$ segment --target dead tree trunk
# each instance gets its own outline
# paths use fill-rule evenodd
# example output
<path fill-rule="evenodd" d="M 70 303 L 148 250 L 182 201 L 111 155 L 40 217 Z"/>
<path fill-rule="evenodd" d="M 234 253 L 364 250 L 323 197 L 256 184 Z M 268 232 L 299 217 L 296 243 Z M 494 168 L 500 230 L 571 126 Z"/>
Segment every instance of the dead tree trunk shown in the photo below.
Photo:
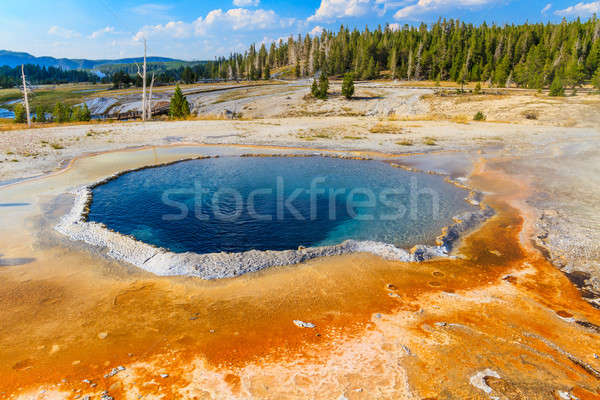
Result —
<path fill-rule="evenodd" d="M 147 116 L 148 120 L 152 120 L 152 105 L 153 87 L 155 79 L 155 75 L 153 71 L 152 75 L 150 87 L 149 92 L 148 103 L 148 107 Z"/>
<path fill-rule="evenodd" d="M 146 101 L 146 86 L 147 66 L 146 59 L 147 47 L 147 43 L 145 38 L 144 41 L 144 59 L 142 73 L 140 71 L 139 65 L 136 64 L 138 71 L 138 76 L 142 78 L 142 85 L 143 89 L 142 98 L 142 120 L 146 122 L 146 114 L 147 110 Z"/>
<path fill-rule="evenodd" d="M 22 65 L 22 78 L 23 86 L 24 100 L 27 118 L 28 127 L 31 127 L 31 120 L 29 103 L 28 98 L 28 92 L 25 74 L 24 71 L 24 65 Z"/>

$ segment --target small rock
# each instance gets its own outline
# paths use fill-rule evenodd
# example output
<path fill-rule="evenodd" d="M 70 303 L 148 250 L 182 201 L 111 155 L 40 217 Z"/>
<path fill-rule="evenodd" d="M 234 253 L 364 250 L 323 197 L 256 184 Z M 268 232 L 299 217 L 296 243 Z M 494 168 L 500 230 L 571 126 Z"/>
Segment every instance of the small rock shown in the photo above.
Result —
<path fill-rule="evenodd" d="M 293 323 L 297 326 L 301 328 L 311 328 L 311 329 L 316 327 L 315 325 L 309 322 L 305 322 L 298 320 L 294 320 Z"/>
<path fill-rule="evenodd" d="M 90 384 L 91 382 L 91 381 L 87 379 L 83 379 L 82 382 L 85 383 Z"/>
<path fill-rule="evenodd" d="M 117 367 L 112 369 L 108 374 L 104 375 L 105 378 L 107 378 L 111 377 L 115 375 L 121 371 L 125 370 L 125 367 L 121 366 L 119 366 Z"/>
<path fill-rule="evenodd" d="M 440 327 L 444 327 L 448 325 L 446 322 L 436 322 L 435 325 Z"/>
<path fill-rule="evenodd" d="M 108 335 L 108 333 L 106 332 L 102 332 L 98 333 L 98 338 L 101 339 L 105 339 Z"/>
<path fill-rule="evenodd" d="M 90 385 L 91 387 L 95 387 L 98 385 L 95 383 L 91 383 Z"/>
<path fill-rule="evenodd" d="M 167 374 L 160 374 L 160 377 L 164 379 L 164 378 L 168 378 L 170 376 Z"/>
<path fill-rule="evenodd" d="M 599 355 L 594 353 L 593 355 L 595 359 L 600 359 L 600 356 Z"/>
<path fill-rule="evenodd" d="M 375 316 L 375 318 L 379 318 L 378 319 L 382 317 L 383 316 L 379 313 L 376 313 Z"/>

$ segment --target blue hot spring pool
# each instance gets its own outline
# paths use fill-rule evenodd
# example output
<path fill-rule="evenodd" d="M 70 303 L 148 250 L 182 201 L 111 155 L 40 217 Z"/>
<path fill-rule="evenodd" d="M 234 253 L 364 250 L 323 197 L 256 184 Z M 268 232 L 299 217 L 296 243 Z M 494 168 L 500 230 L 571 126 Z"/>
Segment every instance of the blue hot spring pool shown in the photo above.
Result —
<path fill-rule="evenodd" d="M 125 173 L 117 178 L 94 188 L 88 220 L 103 223 L 110 229 L 177 253 L 188 252 L 204 253 L 239 252 L 250 250 L 283 250 L 339 244 L 348 239 L 376 241 L 407 248 L 417 244 L 431 244 L 444 226 L 453 222 L 451 217 L 474 208 L 464 201 L 467 192 L 445 182 L 438 176 L 408 172 L 383 162 L 320 157 L 229 157 L 185 161 L 165 166 Z"/>

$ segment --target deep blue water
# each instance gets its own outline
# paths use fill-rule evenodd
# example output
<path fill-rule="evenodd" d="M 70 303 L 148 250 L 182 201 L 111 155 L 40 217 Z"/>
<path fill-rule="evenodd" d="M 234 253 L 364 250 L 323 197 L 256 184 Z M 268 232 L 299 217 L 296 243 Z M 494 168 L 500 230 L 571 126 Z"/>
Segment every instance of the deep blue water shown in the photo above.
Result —
<path fill-rule="evenodd" d="M 220 158 L 188 161 L 166 166 L 127 173 L 94 189 L 89 220 L 104 223 L 108 228 L 175 252 L 193 251 L 198 253 L 239 252 L 253 249 L 264 250 L 282 250 L 313 246 L 338 244 L 347 239 L 380 241 L 407 248 L 419 243 L 431 243 L 453 216 L 471 208 L 464 200 L 467 192 L 445 183 L 441 177 L 407 172 L 379 161 L 362 161 L 320 157 L 298 158 L 247 158 L 230 156 Z"/>

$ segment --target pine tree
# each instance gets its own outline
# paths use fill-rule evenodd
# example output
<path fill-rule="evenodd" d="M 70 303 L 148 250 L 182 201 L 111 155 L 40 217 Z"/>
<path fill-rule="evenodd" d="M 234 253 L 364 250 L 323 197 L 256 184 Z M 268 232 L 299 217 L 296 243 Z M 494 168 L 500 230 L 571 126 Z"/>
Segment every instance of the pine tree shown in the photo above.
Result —
<path fill-rule="evenodd" d="M 194 73 L 192 69 L 188 66 L 186 66 L 183 71 L 181 77 L 184 83 L 189 84 L 193 84 L 196 80 L 196 78 Z"/>
<path fill-rule="evenodd" d="M 188 102 L 182 91 L 177 84 L 174 94 L 171 99 L 170 104 L 169 111 L 169 115 L 171 119 L 180 119 L 188 117 L 190 114 L 190 107 Z"/>
<path fill-rule="evenodd" d="M 565 91 L 563 85 L 562 86 L 562 81 L 558 75 L 556 75 L 550 87 L 550 90 L 549 95 L 555 97 L 560 97 L 565 95 Z"/>
<path fill-rule="evenodd" d="M 355 91 L 354 82 L 354 77 L 353 73 L 349 72 L 344 75 L 344 77 L 342 85 L 342 95 L 344 95 L 348 100 L 352 99 L 353 96 Z"/>
<path fill-rule="evenodd" d="M 313 79 L 313 82 L 311 88 L 311 93 L 313 97 L 318 98 L 320 97 L 320 93 L 318 84 L 316 79 Z"/>
<path fill-rule="evenodd" d="M 27 117 L 25 107 L 20 103 L 19 103 L 15 106 L 14 111 L 14 122 L 17 123 L 23 123 L 27 122 Z"/>
<path fill-rule="evenodd" d="M 35 122 L 43 123 L 47 121 L 46 116 L 46 112 L 45 108 L 41 106 L 37 106 L 35 110 Z"/>
<path fill-rule="evenodd" d="M 319 98 L 323 100 L 326 100 L 328 96 L 329 82 L 329 80 L 327 74 L 323 71 L 322 70 L 319 80 Z"/>
<path fill-rule="evenodd" d="M 593 75 L 592 83 L 594 87 L 600 91 L 600 66 L 599 66 L 594 76 Z"/>
<path fill-rule="evenodd" d="M 264 66 L 263 73 L 263 79 L 266 80 L 270 80 L 271 77 L 270 72 L 270 68 L 268 64 Z"/>
<path fill-rule="evenodd" d="M 58 123 L 63 123 L 71 121 L 73 112 L 72 108 L 59 102 L 55 105 L 52 113 L 54 121 Z"/>

